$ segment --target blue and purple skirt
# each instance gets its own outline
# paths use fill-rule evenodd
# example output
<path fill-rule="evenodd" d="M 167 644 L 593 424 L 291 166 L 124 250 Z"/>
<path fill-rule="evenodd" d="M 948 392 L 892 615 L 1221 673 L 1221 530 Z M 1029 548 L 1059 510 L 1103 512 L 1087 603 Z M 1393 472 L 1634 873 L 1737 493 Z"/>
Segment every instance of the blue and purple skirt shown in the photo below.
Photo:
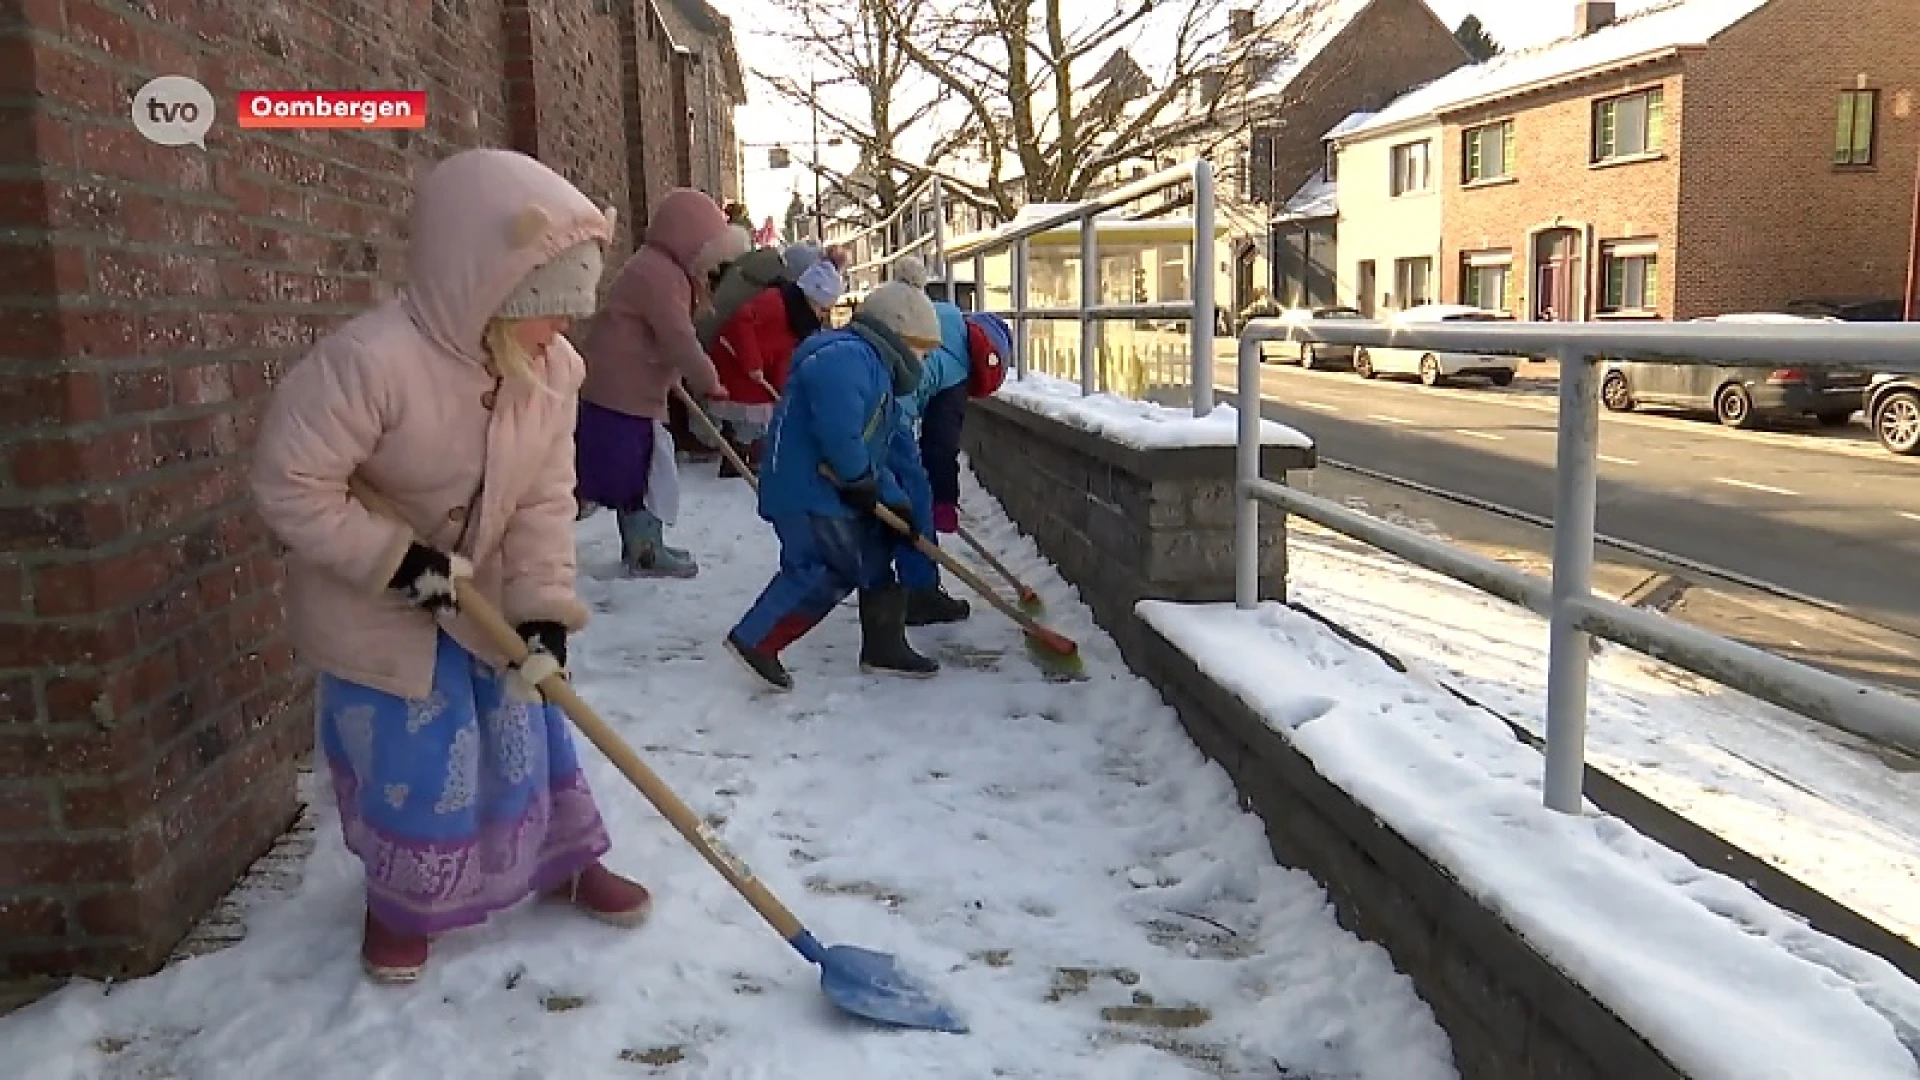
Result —
<path fill-rule="evenodd" d="M 508 694 L 506 680 L 442 632 L 439 637 L 432 693 L 426 699 L 408 700 L 323 674 L 319 683 L 319 740 L 334 787 L 346 845 L 364 863 L 368 910 L 392 931 L 429 936 L 474 925 L 534 894 L 554 888 L 606 854 L 611 840 L 584 777 L 564 713 L 545 702 L 521 702 Z"/>
<path fill-rule="evenodd" d="M 576 432 L 576 498 L 584 503 L 592 503 L 623 513 L 644 509 L 656 434 L 655 422 L 581 401 Z"/>

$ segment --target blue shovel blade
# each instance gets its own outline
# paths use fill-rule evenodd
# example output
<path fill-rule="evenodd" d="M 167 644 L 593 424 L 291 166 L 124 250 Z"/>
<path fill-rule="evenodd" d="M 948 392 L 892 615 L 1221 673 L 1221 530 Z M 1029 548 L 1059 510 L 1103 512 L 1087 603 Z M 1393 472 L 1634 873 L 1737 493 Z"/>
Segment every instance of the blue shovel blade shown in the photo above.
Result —
<path fill-rule="evenodd" d="M 814 958 L 821 968 L 821 989 L 831 1003 L 846 1013 L 889 1026 L 961 1034 L 969 1030 L 954 1010 L 900 968 L 894 956 L 852 946 L 838 945 L 822 949 Z"/>

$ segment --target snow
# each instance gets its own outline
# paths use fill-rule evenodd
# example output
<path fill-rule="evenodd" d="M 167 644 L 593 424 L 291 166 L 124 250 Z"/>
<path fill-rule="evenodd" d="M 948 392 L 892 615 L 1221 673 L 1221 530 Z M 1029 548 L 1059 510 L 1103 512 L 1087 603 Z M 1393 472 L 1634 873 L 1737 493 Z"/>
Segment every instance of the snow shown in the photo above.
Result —
<path fill-rule="evenodd" d="M 1887 962 L 1813 931 L 1731 879 L 1706 871 L 1596 810 L 1576 819 L 1548 812 L 1540 803 L 1541 758 L 1493 716 L 1460 703 L 1422 671 L 1430 657 L 1461 690 L 1537 730 L 1544 707 L 1544 626 L 1534 617 L 1439 577 L 1294 527 L 1288 539 L 1293 599 L 1394 650 L 1414 668 L 1401 675 L 1299 612 L 1272 603 L 1247 613 L 1226 605 L 1140 604 L 1139 613 L 1224 685 L 1255 705 L 1323 774 L 1382 816 L 1696 1080 L 1817 1077 L 1920 1078 L 1920 988 Z M 1766 850 L 1765 835 L 1806 844 L 1838 872 L 1883 884 L 1905 876 L 1883 902 L 1914 917 L 1914 833 L 1878 827 L 1860 808 L 1884 796 L 1913 825 L 1898 779 L 1880 772 L 1877 787 L 1845 795 L 1836 752 L 1792 754 L 1776 728 L 1772 736 L 1723 700 L 1660 683 L 1617 651 L 1596 660 L 1591 730 L 1594 763 L 1666 800 L 1691 785 L 1697 798 L 1675 807 L 1713 827 L 1744 819 L 1749 850 Z M 1774 807 L 1759 805 L 1762 773 L 1722 746 L 1769 746 L 1779 767 L 1831 785 L 1833 806 L 1803 790 Z M 1873 771 L 1855 760 L 1850 776 L 1858 781 Z M 1639 768 L 1618 769 L 1623 751 Z"/>
<path fill-rule="evenodd" d="M 598 616 L 574 650 L 577 688 L 823 939 L 892 951 L 957 1003 L 974 1029 L 967 1036 L 874 1031 L 835 1015 L 807 967 L 590 747 L 582 743 L 591 779 L 616 838 L 612 866 L 640 877 L 657 893 L 653 924 L 623 933 L 545 904 L 441 940 L 426 976 L 412 989 L 372 987 L 358 970 L 358 872 L 326 808 L 300 885 L 254 913 L 239 945 L 110 990 L 83 983 L 0 1020 L 0 1076 L 15 1080 L 145 1077 L 202 1080 L 613 1077 L 1026 1078 L 1099 1077 L 1117 1080 L 1276 1074 L 1385 1080 L 1450 1080 L 1456 1075 L 1444 1033 L 1384 951 L 1340 930 L 1325 894 L 1307 875 L 1276 866 L 1262 828 L 1148 685 L 1130 674 L 1069 590 L 976 488 L 962 504 L 983 539 L 1040 591 L 1059 627 L 1081 641 L 1091 681 L 1066 685 L 1043 681 L 1006 621 L 983 609 L 968 623 L 913 634 L 949 667 L 933 682 L 890 681 L 858 675 L 855 617 L 843 610 L 789 652 L 800 686 L 792 695 L 762 695 L 716 643 L 775 567 L 776 551 L 745 486 L 690 466 L 678 539 L 703 557 L 703 575 L 685 583 L 617 580 L 617 539 L 604 513 L 579 528 L 584 594 Z M 1101 1016 L 1147 995 L 1157 1007 L 1203 1006 L 1198 1027 L 1157 1029 Z"/>
<path fill-rule="evenodd" d="M 1011 374 L 994 396 L 1009 403 L 1133 449 L 1158 449 L 1236 446 L 1238 413 L 1232 405 L 1217 404 L 1206 417 L 1194 417 L 1191 411 L 1138 401 L 1107 393 L 1083 396 L 1079 383 L 1029 370 L 1023 379 Z M 1262 445 L 1307 449 L 1313 446 L 1311 438 L 1296 429 L 1262 419 Z"/>
<path fill-rule="evenodd" d="M 1275 218 L 1276 222 L 1298 221 L 1332 217 L 1338 213 L 1337 182 L 1327 179 L 1324 171 L 1317 173 L 1300 187 L 1283 206 Z"/>
<path fill-rule="evenodd" d="M 1606 68 L 1670 49 L 1703 46 L 1766 4 L 1769 0 L 1681 0 L 1675 3 L 1645 9 L 1619 18 L 1616 22 L 1588 35 L 1563 37 L 1539 46 L 1501 54 L 1486 62 L 1462 67 L 1395 100 L 1371 119 L 1343 133 L 1346 138 L 1361 137 L 1473 101 L 1513 94 L 1595 69 Z"/>

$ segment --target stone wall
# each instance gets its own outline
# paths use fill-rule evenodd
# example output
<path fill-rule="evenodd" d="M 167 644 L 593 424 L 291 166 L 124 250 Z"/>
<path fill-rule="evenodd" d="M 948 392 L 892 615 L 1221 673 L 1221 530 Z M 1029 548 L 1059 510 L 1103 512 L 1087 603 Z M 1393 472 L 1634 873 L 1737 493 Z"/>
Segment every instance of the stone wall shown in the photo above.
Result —
<path fill-rule="evenodd" d="M 1157 687 L 1204 752 L 1227 770 L 1246 805 L 1263 819 L 1277 861 L 1309 872 L 1327 889 L 1343 927 L 1388 949 L 1398 969 L 1409 975 L 1449 1036 L 1464 1080 L 1683 1080 L 1683 1075 L 1641 1037 L 1573 980 L 1533 950 L 1509 924 L 1483 906 L 1455 878 L 1328 779 L 1236 695 L 1222 689 L 1152 627 L 1143 623 L 1128 663 Z"/>
<path fill-rule="evenodd" d="M 688 124 L 668 106 L 669 37 L 649 0 L 259 0 L 240 4 L 211 0 L 30 0 L 0 10 L 5 92 L 0 108 L 0 628 L 0 993 L 29 979 L 149 971 L 295 813 L 294 764 L 312 740 L 309 686 L 281 633 L 280 567 L 270 537 L 250 508 L 244 480 L 260 404 L 279 373 L 315 339 L 393 290 L 402 269 L 411 177 L 434 161 L 466 146 L 510 146 L 536 155 L 622 214 L 615 267 L 649 204 L 674 183 Z M 231 121 L 237 89 L 388 88 L 426 90 L 430 120 L 418 131 L 242 132 Z M 130 126 L 134 91 L 159 74 L 191 75 L 211 89 L 222 113 L 203 150 L 149 145 Z"/>
<path fill-rule="evenodd" d="M 1125 651 L 1131 648 L 1135 625 L 1134 604 L 1143 599 L 1195 602 L 1232 601 L 1234 589 L 1235 447 L 1186 447 L 1145 450 L 1126 447 L 997 398 L 972 402 L 964 430 L 964 446 L 976 477 L 1067 580 L 1078 588 L 1097 621 Z M 1286 566 L 1284 514 L 1264 507 L 1261 514 L 1260 570 L 1262 599 L 1284 599 Z M 1288 470 L 1314 467 L 1313 451 L 1267 446 L 1263 451 L 1263 476 L 1283 483 Z"/>

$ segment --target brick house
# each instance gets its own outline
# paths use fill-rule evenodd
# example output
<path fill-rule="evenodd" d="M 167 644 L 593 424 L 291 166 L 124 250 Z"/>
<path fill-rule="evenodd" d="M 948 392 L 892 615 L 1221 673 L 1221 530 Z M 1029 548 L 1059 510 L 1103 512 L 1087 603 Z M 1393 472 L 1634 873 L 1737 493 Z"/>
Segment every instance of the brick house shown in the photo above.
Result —
<path fill-rule="evenodd" d="M 0 30 L 10 91 L 1 107 L 5 276 L 0 298 L 0 770 L 0 991 L 70 975 L 136 975 L 150 970 L 294 815 L 296 761 L 311 745 L 310 685 L 281 634 L 281 574 L 276 548 L 249 504 L 245 473 L 262 395 L 310 342 L 392 290 L 401 272 L 411 175 L 465 146 L 510 146 L 537 155 L 621 213 L 615 267 L 650 205 L 672 185 L 692 183 L 700 132 L 728 126 L 685 122 L 689 93 L 670 29 L 651 0 L 337 0 L 231 6 L 172 0 L 137 5 L 72 0 L 16 5 Z M 158 74 L 190 75 L 209 86 L 227 116 L 235 89 L 325 87 L 427 89 L 430 121 L 421 131 L 269 132 L 216 123 L 204 150 L 150 145 L 130 126 L 133 92 Z"/>
<path fill-rule="evenodd" d="M 1729 312 L 1779 310 L 1793 303 L 1894 300 L 1904 295 L 1916 164 L 1920 156 L 1920 35 L 1912 34 L 1913 0 L 1687 0 L 1616 19 L 1612 3 L 1570 4 L 1571 38 L 1460 72 L 1429 110 L 1441 124 L 1437 171 L 1444 226 L 1438 268 L 1438 298 L 1506 309 L 1523 318 L 1689 318 Z"/>
<path fill-rule="evenodd" d="M 656 7 L 665 25 L 679 68 L 675 75 L 686 80 L 684 109 L 690 134 L 686 141 L 689 151 L 684 173 L 687 184 L 707 192 L 723 203 L 743 198 L 740 161 L 733 108 L 746 104 L 747 90 L 730 21 L 703 0 L 662 0 Z"/>

